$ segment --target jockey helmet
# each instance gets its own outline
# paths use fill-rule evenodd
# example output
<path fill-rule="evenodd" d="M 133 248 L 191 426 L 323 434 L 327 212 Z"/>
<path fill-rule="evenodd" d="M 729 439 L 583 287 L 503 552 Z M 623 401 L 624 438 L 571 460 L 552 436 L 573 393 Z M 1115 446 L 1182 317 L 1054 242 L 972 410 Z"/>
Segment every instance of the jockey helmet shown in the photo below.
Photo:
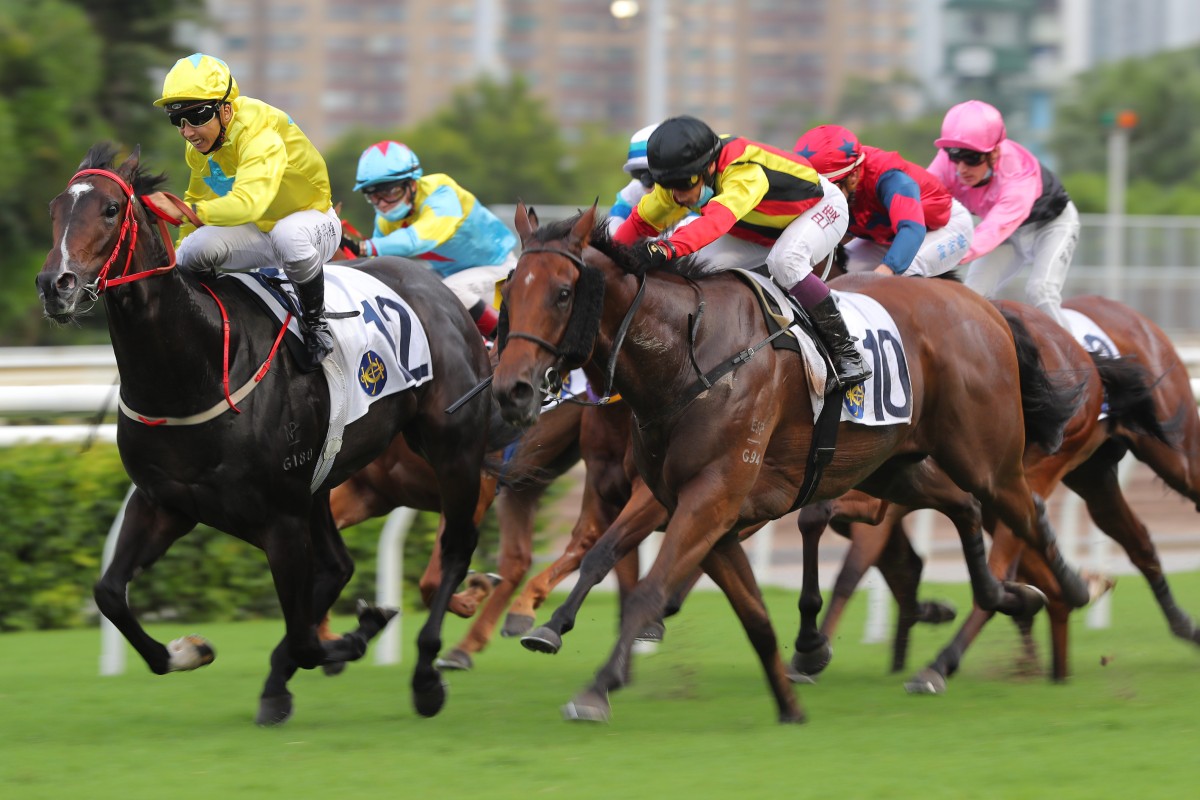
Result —
<path fill-rule="evenodd" d="M 647 155 L 647 142 L 651 134 L 659 126 L 655 124 L 640 129 L 631 137 L 627 155 L 627 159 L 622 170 L 632 175 L 640 171 L 648 170 Z"/>
<path fill-rule="evenodd" d="M 400 142 L 385 140 L 376 143 L 367 148 L 360 157 L 357 169 L 354 191 L 358 191 L 381 184 L 420 178 L 423 172 L 417 157 L 410 148 Z"/>
<path fill-rule="evenodd" d="M 721 138 L 705 123 L 693 117 L 684 115 L 670 118 L 661 123 L 648 138 L 647 145 L 648 168 L 655 182 L 667 188 L 682 189 L 690 188 L 702 179 L 704 170 L 718 155 L 722 146 Z"/>
<path fill-rule="evenodd" d="M 230 102 L 239 96 L 238 86 L 225 62 L 216 57 L 199 52 L 178 60 L 165 77 L 160 98 L 153 102 L 155 106 L 166 107 L 168 111 L 178 111 L 199 101 L 209 101 Z"/>
<path fill-rule="evenodd" d="M 862 147 L 854 133 L 848 129 L 837 125 L 828 124 L 815 127 L 800 136 L 794 145 L 794 152 L 807 159 L 816 171 L 823 177 L 834 182 L 844 179 L 863 162 L 865 154 Z"/>
<path fill-rule="evenodd" d="M 942 124 L 941 137 L 935 140 L 934 145 L 941 149 L 957 148 L 979 152 L 989 152 L 1006 139 L 1006 130 L 1002 116 L 998 110 L 990 104 L 977 100 L 970 100 L 951 107 L 946 114 Z"/>

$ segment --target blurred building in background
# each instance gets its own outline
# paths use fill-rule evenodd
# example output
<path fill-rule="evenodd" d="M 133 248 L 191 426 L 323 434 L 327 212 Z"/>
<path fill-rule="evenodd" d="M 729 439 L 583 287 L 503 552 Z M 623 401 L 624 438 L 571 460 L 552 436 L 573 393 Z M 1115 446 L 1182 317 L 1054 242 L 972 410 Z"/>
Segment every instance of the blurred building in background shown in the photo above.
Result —
<path fill-rule="evenodd" d="M 181 39 L 224 58 L 234 70 L 244 91 L 288 110 L 319 145 L 328 144 L 352 126 L 405 126 L 422 119 L 447 101 L 455 89 L 485 74 L 502 80 L 519 73 L 556 116 L 568 136 L 591 123 L 615 132 L 631 131 L 671 114 L 692 112 L 724 131 L 789 141 L 817 117 L 832 119 L 848 80 L 884 81 L 917 74 L 918 6 L 933 7 L 928 0 L 462 0 L 206 0 L 213 26 L 188 32 Z M 915 112 L 920 104 L 910 91 L 899 104 Z"/>

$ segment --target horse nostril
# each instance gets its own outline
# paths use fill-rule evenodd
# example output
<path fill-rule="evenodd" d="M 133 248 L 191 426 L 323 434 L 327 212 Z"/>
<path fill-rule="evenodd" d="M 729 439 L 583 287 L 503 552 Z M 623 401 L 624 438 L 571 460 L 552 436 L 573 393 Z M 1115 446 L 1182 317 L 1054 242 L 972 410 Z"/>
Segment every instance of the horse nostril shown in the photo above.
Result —
<path fill-rule="evenodd" d="M 76 277 L 73 273 L 67 272 L 63 272 L 55 281 L 55 288 L 60 292 L 70 292 L 75 288 L 76 282 Z"/>

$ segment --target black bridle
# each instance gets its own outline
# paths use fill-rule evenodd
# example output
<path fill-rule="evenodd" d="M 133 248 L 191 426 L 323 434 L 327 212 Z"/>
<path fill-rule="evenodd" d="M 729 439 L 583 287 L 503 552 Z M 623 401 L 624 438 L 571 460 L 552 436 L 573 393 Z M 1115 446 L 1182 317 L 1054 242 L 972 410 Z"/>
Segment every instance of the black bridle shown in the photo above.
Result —
<path fill-rule="evenodd" d="M 645 279 L 644 273 L 639 279 L 638 290 L 614 337 L 608 362 L 605 369 L 604 391 L 598 401 L 585 401 L 574 397 L 564 398 L 564 402 L 571 402 L 581 405 L 604 405 L 611 402 L 616 362 L 619 352 L 633 319 L 644 297 Z M 565 364 L 568 354 L 561 347 L 532 334 L 519 331 L 507 331 L 507 339 L 516 338 L 530 341 L 552 354 L 557 362 L 546 371 L 546 384 L 554 385 L 561 382 L 561 375 L 583 364 Z M 521 257 L 533 253 L 555 254 L 567 259 L 579 270 L 580 280 L 598 268 L 590 266 L 579 256 L 569 251 L 546 247 L 524 248 Z M 598 333 L 601 319 L 599 313 L 590 321 L 585 322 L 579 318 L 580 308 L 577 302 L 572 311 L 572 318 L 568 322 L 568 330 L 575 329 L 578 334 L 584 335 L 592 342 Z M 589 330 L 581 330 L 586 326 Z"/>

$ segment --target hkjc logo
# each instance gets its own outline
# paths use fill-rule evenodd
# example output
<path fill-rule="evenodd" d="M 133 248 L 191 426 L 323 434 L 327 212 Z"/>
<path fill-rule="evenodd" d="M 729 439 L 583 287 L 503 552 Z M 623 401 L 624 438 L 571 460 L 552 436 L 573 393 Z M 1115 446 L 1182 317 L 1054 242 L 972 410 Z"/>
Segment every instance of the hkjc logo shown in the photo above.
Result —
<path fill-rule="evenodd" d="M 369 350 L 363 355 L 358 368 L 358 382 L 365 393 L 369 396 L 376 396 L 381 393 L 387 381 L 387 369 L 382 359 L 376 352 Z"/>
<path fill-rule="evenodd" d="M 856 419 L 863 419 L 865 411 L 865 387 L 863 383 L 859 383 L 849 387 L 846 391 L 844 401 L 844 405 L 847 411 Z"/>

